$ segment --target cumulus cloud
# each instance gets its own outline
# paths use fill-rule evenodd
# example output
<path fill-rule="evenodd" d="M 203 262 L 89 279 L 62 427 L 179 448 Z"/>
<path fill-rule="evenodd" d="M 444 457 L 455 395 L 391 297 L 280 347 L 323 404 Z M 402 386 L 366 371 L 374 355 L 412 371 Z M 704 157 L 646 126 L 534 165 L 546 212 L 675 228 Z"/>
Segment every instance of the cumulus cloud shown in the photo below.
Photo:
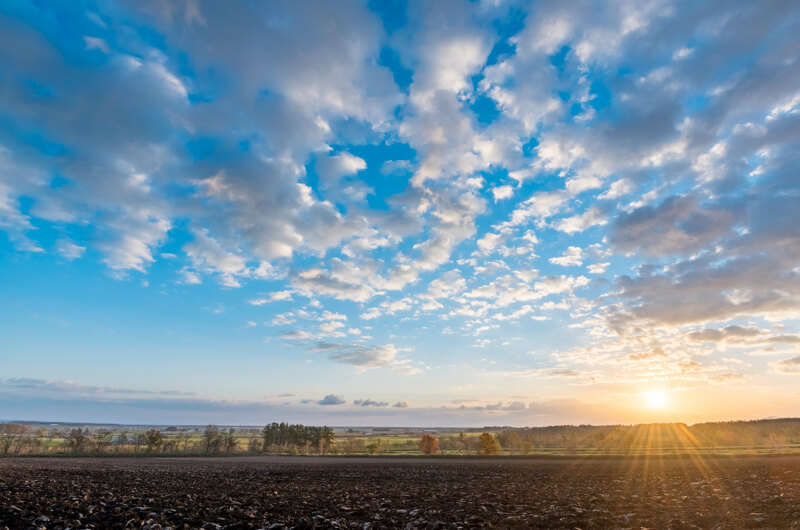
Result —
<path fill-rule="evenodd" d="M 557 229 L 568 234 L 573 234 L 577 232 L 581 232 L 595 225 L 606 225 L 608 216 L 597 208 L 591 208 L 583 213 L 563 219 L 556 224 Z"/>
<path fill-rule="evenodd" d="M 344 300 L 363 302 L 368 300 L 374 295 L 375 290 L 367 284 L 355 277 L 350 278 L 336 274 L 318 267 L 300 271 L 292 276 L 291 281 L 294 288 L 309 295 L 320 294 Z"/>
<path fill-rule="evenodd" d="M 579 247 L 570 246 L 562 256 L 554 257 L 549 259 L 550 263 L 557 265 L 568 267 L 569 266 L 580 266 L 583 262 L 583 249 Z"/>
<path fill-rule="evenodd" d="M 353 366 L 361 370 L 380 368 L 386 368 L 406 374 L 413 374 L 418 373 L 419 369 L 413 367 L 408 360 L 400 358 L 398 348 L 391 344 L 370 346 L 358 344 L 349 344 L 325 342 L 318 342 L 307 346 L 307 350 L 312 353 L 325 353 L 331 361 Z"/>
<path fill-rule="evenodd" d="M 587 269 L 589 273 L 594 274 L 603 274 L 611 263 L 607 262 L 602 263 L 597 263 L 588 265 Z"/>
<path fill-rule="evenodd" d="M 316 164 L 316 170 L 320 177 L 328 187 L 336 186 L 341 178 L 345 176 L 354 175 L 360 171 L 366 169 L 366 162 L 362 159 L 346 152 L 338 155 L 323 157 L 319 159 Z"/>
<path fill-rule="evenodd" d="M 346 400 L 342 396 L 334 394 L 328 394 L 322 399 L 317 402 L 320 405 L 341 405 L 346 403 Z"/>
<path fill-rule="evenodd" d="M 495 201 L 497 201 L 512 198 L 514 190 L 512 186 L 508 185 L 504 185 L 502 186 L 498 186 L 492 189 L 492 194 Z"/>
<path fill-rule="evenodd" d="M 725 235 L 730 235 L 738 222 L 742 221 L 744 212 L 743 204 L 739 203 L 701 207 L 698 198 L 693 196 L 671 196 L 656 206 L 644 206 L 617 218 L 612 226 L 610 243 L 623 252 L 637 251 L 654 256 L 677 254 L 690 254 L 710 245 L 717 239 Z"/>
<path fill-rule="evenodd" d="M 80 68 L 78 57 L 60 55 L 46 35 L 25 32 L 24 26 L 42 18 L 33 9 L 30 20 L 4 21 L 4 32 L 28 61 L 6 61 L 10 47 L 0 51 L 14 78 L 38 78 L 54 97 L 39 100 L 39 111 L 11 91 L 3 96 L 19 122 L 30 122 L 43 112 L 51 117 L 39 126 L 78 155 L 73 161 L 57 158 L 36 160 L 40 168 L 56 169 L 74 184 L 54 191 L 41 184 L 35 190 L 37 215 L 74 220 L 86 206 L 107 213 L 124 212 L 126 222 L 115 221 L 113 215 L 99 215 L 95 230 L 100 231 L 105 263 L 114 271 L 144 271 L 153 261 L 153 250 L 162 244 L 175 216 L 187 216 L 220 246 L 213 251 L 200 243 L 186 250 L 206 268 L 220 271 L 224 283 L 233 286 L 241 269 L 229 259 L 213 259 L 242 252 L 242 258 L 260 260 L 289 255 L 299 247 L 324 248 L 359 230 L 326 202 L 313 199 L 298 182 L 308 153 L 324 145 L 324 137 L 332 135 L 329 122 L 345 116 L 375 124 L 384 121 L 401 98 L 387 70 L 368 60 L 379 53 L 382 32 L 378 18 L 356 3 L 332 10 L 322 4 L 303 10 L 302 25 L 272 26 L 267 31 L 255 21 L 277 17 L 297 21 L 283 8 L 259 7 L 257 17 L 243 9 L 191 4 L 195 14 L 176 36 L 176 20 L 165 16 L 149 2 L 126 6 L 140 11 L 141 20 L 166 37 L 166 53 L 137 37 L 125 44 L 136 51 L 130 55 L 100 36 L 84 36 L 84 53 L 103 53 L 110 58 L 95 69 Z M 200 71 L 223 65 L 238 81 L 229 85 L 234 92 L 212 99 L 202 108 L 191 109 L 187 102 L 191 81 L 180 75 L 169 54 L 180 38 L 180 47 Z M 217 153 L 227 152 L 224 166 L 204 157 L 187 166 L 176 154 L 186 148 L 174 142 L 182 134 L 216 136 Z M 320 158 L 320 172 L 329 182 L 365 168 L 360 158 L 345 153 Z M 117 9 L 102 13 L 106 27 L 91 29 L 109 36 L 114 27 L 135 36 L 138 30 L 128 27 L 134 17 Z M 247 150 L 233 149 L 222 133 L 232 127 L 241 131 L 263 131 Z M 169 204 L 167 187 L 197 188 L 191 204 Z M 65 5 L 58 8 L 59 16 L 77 28 L 91 25 L 80 10 Z M 247 49 L 281 50 L 265 62 Z M 248 118 L 230 108 L 237 101 L 251 104 Z M 358 31 L 326 31 L 332 19 Z M 194 79 L 194 94 L 213 90 L 201 80 Z M 283 97 L 266 100 L 258 98 L 265 87 Z M 71 130 L 75 119 L 84 124 L 78 132 Z M 321 234 L 316 224 L 323 219 L 327 229 Z M 72 108 L 69 119 L 57 108 Z M 298 55 L 300 48 L 317 50 L 309 54 Z M 114 98 L 99 97 L 110 92 L 119 96 Z"/>

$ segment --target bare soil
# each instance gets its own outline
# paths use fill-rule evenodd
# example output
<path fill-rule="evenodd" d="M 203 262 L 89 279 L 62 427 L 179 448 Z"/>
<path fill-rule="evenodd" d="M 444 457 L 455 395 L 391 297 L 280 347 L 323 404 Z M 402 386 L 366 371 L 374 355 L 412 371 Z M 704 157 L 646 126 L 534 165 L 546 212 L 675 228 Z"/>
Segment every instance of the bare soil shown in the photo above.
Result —
<path fill-rule="evenodd" d="M 208 529 L 293 528 L 643 528 L 763 528 L 800 529 L 800 456 L 712 457 L 687 456 L 636 458 L 487 459 L 278 457 L 184 458 L 0 459 L 0 528 L 204 528 Z"/>

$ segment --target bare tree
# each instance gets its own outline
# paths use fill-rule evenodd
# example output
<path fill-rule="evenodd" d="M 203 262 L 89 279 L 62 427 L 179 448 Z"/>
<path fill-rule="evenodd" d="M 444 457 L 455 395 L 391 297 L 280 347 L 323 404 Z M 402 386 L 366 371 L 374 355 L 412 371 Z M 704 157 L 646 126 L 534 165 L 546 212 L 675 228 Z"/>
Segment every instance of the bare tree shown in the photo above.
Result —
<path fill-rule="evenodd" d="M 463 445 L 467 453 L 467 454 L 471 453 L 473 449 L 474 441 L 472 436 L 469 436 L 462 432 L 459 435 L 459 440 Z"/>
<path fill-rule="evenodd" d="M 98 429 L 92 433 L 92 437 L 94 441 L 96 448 L 98 452 L 104 452 L 106 448 L 110 445 L 113 435 L 110 430 L 102 429 Z"/>
<path fill-rule="evenodd" d="M 175 440 L 176 442 L 176 446 L 181 452 L 186 453 L 190 441 L 190 437 L 185 432 L 181 432 L 176 435 Z"/>
<path fill-rule="evenodd" d="M 147 438 L 145 433 L 139 432 L 133 438 L 134 448 L 134 452 L 138 453 L 141 446 L 147 443 Z"/>
<path fill-rule="evenodd" d="M 113 441 L 115 452 L 119 452 L 123 447 L 131 442 L 126 433 L 127 432 L 122 431 L 117 434 Z"/>
<path fill-rule="evenodd" d="M 150 452 L 162 445 L 164 439 L 162 433 L 155 429 L 150 429 L 144 433 L 146 443 L 148 452 Z"/>
<path fill-rule="evenodd" d="M 84 452 L 91 440 L 87 429 L 85 431 L 80 428 L 72 429 L 65 438 L 65 446 L 68 451 L 79 453 Z"/>
<path fill-rule="evenodd" d="M 222 443 L 222 437 L 218 427 L 215 425 L 208 425 L 203 434 L 203 439 L 205 443 L 205 453 L 216 453 Z"/>
<path fill-rule="evenodd" d="M 223 431 L 221 434 L 223 447 L 225 448 L 226 454 L 230 454 L 231 450 L 235 449 L 238 443 L 237 439 L 234 435 L 236 431 L 232 426 L 227 431 Z"/>
<path fill-rule="evenodd" d="M 7 423 L 0 424 L 0 451 L 4 455 L 8 454 L 13 446 L 16 446 L 16 452 L 18 452 L 21 442 L 27 431 L 26 427 L 22 425 Z"/>

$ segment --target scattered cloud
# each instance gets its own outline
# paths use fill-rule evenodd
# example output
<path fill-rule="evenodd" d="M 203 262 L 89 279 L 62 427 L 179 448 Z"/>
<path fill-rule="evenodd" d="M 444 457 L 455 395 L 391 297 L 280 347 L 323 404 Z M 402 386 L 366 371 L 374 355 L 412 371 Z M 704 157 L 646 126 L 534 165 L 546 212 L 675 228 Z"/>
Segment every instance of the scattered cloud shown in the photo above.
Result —
<path fill-rule="evenodd" d="M 379 402 L 368 398 L 366 399 L 362 399 L 354 400 L 353 403 L 355 405 L 365 407 L 385 407 L 390 404 L 386 402 Z"/>
<path fill-rule="evenodd" d="M 550 263 L 557 265 L 566 267 L 573 266 L 579 266 L 583 264 L 584 255 L 582 247 L 570 246 L 562 256 L 554 257 L 549 259 Z"/>
<path fill-rule="evenodd" d="M 318 401 L 318 405 L 341 405 L 347 403 L 342 396 L 333 394 L 327 394 L 324 398 Z"/>

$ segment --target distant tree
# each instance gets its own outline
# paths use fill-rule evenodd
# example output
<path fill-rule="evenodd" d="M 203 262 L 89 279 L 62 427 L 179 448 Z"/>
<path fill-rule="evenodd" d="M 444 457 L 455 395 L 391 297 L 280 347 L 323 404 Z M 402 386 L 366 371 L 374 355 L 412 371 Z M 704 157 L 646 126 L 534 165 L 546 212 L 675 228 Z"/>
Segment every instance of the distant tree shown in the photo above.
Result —
<path fill-rule="evenodd" d="M 145 438 L 148 452 L 151 452 L 155 449 L 161 446 L 164 440 L 163 435 L 161 432 L 155 429 L 150 429 L 144 433 Z"/>
<path fill-rule="evenodd" d="M 168 437 L 164 437 L 163 441 L 161 445 L 161 452 L 165 454 L 169 453 L 173 453 L 177 452 L 178 445 L 177 441 L 173 438 Z"/>
<path fill-rule="evenodd" d="M 363 452 L 365 448 L 365 444 L 363 439 L 354 437 L 347 437 L 346 440 L 346 452 L 352 454 L 359 453 Z"/>
<path fill-rule="evenodd" d="M 419 444 L 419 448 L 421 452 L 427 455 L 434 455 L 439 454 L 440 450 L 438 440 L 433 436 L 429 434 L 424 434 Z"/>
<path fill-rule="evenodd" d="M 131 443 L 131 441 L 128 437 L 126 432 L 123 431 L 118 433 L 116 437 L 113 440 L 114 448 L 116 452 L 120 451 L 127 445 Z"/>
<path fill-rule="evenodd" d="M 205 453 L 216 453 L 223 441 L 219 428 L 215 425 L 208 425 L 203 432 L 203 438 L 205 445 Z"/>
<path fill-rule="evenodd" d="M 184 432 L 179 432 L 175 438 L 176 444 L 176 448 L 184 453 L 187 451 L 187 447 L 190 441 L 190 438 L 188 434 Z"/>
<path fill-rule="evenodd" d="M 221 434 L 223 447 L 225 448 L 226 454 L 230 454 L 231 450 L 235 449 L 238 442 L 237 438 L 235 436 L 235 429 L 231 426 L 227 431 L 223 431 Z"/>
<path fill-rule="evenodd" d="M 79 453 L 83 452 L 89 444 L 91 440 L 89 436 L 88 429 L 85 431 L 80 428 L 70 430 L 65 439 L 65 447 L 69 452 Z"/>
<path fill-rule="evenodd" d="M 92 437 L 98 452 L 104 452 L 106 448 L 110 445 L 112 438 L 112 432 L 109 430 L 103 429 L 99 429 L 92 432 Z"/>
<path fill-rule="evenodd" d="M 469 454 L 473 451 L 474 440 L 472 436 L 469 436 L 462 432 L 459 435 L 459 440 L 463 445 L 467 453 Z"/>
<path fill-rule="evenodd" d="M 366 445 L 366 449 L 369 454 L 376 454 L 380 452 L 382 447 L 380 438 Z"/>
<path fill-rule="evenodd" d="M 328 427 L 317 427 L 274 422 L 265 426 L 261 431 L 262 439 L 262 451 L 267 452 L 298 452 L 300 448 L 305 448 L 306 453 L 309 453 L 312 447 L 323 452 L 334 443 L 334 431 Z"/>
<path fill-rule="evenodd" d="M 522 453 L 526 455 L 531 454 L 534 450 L 534 446 L 531 442 L 527 441 L 523 441 L 525 442 L 522 442 L 521 447 Z"/>
<path fill-rule="evenodd" d="M 11 448 L 15 446 L 18 448 L 21 443 L 22 438 L 26 435 L 27 429 L 25 426 L 16 424 L 5 423 L 0 425 L 0 451 L 3 455 L 7 455 L 11 450 Z"/>
<path fill-rule="evenodd" d="M 500 453 L 501 449 L 500 445 L 492 434 L 484 432 L 479 437 L 479 444 L 481 453 L 485 455 L 495 455 Z"/>
<path fill-rule="evenodd" d="M 134 449 L 135 452 L 138 453 L 141 446 L 147 444 L 147 437 L 144 432 L 139 432 L 133 437 Z"/>
<path fill-rule="evenodd" d="M 502 445 L 507 448 L 514 450 L 519 450 L 522 444 L 522 439 L 518 433 L 514 431 L 507 431 L 505 434 L 504 440 L 502 441 Z"/>
<path fill-rule="evenodd" d="M 31 436 L 24 437 L 21 441 L 24 441 L 28 453 L 39 452 L 43 443 L 42 438 L 35 433 Z"/>
<path fill-rule="evenodd" d="M 321 430 L 320 443 L 320 451 L 324 455 L 328 448 L 333 447 L 335 442 L 335 434 L 333 430 L 329 427 L 323 426 Z"/>

